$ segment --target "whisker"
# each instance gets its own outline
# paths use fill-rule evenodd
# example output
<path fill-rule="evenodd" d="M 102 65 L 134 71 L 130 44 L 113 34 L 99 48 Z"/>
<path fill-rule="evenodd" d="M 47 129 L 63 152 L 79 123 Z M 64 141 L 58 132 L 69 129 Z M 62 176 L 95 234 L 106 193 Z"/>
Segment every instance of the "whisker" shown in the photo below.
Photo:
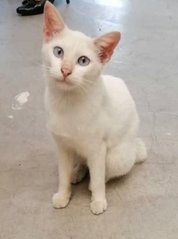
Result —
<path fill-rule="evenodd" d="M 88 92 L 86 87 L 84 87 L 84 85 L 80 83 L 79 82 L 78 87 L 79 87 L 81 91 L 80 91 L 84 96 L 87 95 Z"/>
<path fill-rule="evenodd" d="M 81 86 L 80 86 L 85 94 L 86 95 L 90 94 L 89 93 L 89 89 L 91 88 L 91 84 L 89 84 L 85 82 L 85 84 L 81 84 Z"/>

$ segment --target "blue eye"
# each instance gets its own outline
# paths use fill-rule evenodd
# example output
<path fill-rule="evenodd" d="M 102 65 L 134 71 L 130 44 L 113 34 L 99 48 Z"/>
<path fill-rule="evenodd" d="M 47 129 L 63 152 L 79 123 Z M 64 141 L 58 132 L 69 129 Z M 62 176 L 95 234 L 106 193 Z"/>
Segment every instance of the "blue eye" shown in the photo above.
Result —
<path fill-rule="evenodd" d="M 61 47 L 57 47 L 57 46 L 53 48 L 53 54 L 58 58 L 62 58 L 64 54 L 64 52 L 62 48 Z"/>
<path fill-rule="evenodd" d="M 78 64 L 82 66 L 86 66 L 90 63 L 90 59 L 89 58 L 85 56 L 81 56 L 78 60 Z"/>

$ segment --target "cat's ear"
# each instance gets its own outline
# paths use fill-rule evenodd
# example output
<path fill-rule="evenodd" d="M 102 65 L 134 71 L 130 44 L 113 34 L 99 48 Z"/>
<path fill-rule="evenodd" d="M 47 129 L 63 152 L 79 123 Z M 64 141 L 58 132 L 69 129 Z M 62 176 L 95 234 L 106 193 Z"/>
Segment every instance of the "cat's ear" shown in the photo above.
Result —
<path fill-rule="evenodd" d="M 102 63 L 104 64 L 109 61 L 113 53 L 114 49 L 117 45 L 120 40 L 121 36 L 120 32 L 111 32 L 106 34 L 105 34 L 95 39 L 94 42 L 97 48 L 98 54 Z"/>
<path fill-rule="evenodd" d="M 48 1 L 46 1 L 44 8 L 44 20 L 43 31 L 44 39 L 45 41 L 49 41 L 53 36 L 54 34 L 59 33 L 64 29 L 65 25 L 62 18 L 57 11 L 57 9 Z"/>

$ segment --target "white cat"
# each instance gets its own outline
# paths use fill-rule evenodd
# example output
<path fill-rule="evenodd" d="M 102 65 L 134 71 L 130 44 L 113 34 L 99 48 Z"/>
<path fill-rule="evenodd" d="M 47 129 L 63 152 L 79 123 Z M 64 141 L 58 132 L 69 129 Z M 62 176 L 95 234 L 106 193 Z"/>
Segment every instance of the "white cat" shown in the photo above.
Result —
<path fill-rule="evenodd" d="M 97 38 L 90 38 L 82 33 L 70 30 L 65 24 L 53 5 L 47 2 L 44 11 L 44 42 L 42 51 L 47 79 L 46 94 L 46 106 L 48 113 L 48 126 L 53 135 L 59 150 L 59 186 L 58 191 L 53 197 L 53 206 L 56 208 L 62 208 L 68 205 L 71 195 L 71 183 L 76 183 L 83 179 L 88 167 L 90 175 L 90 188 L 92 195 L 90 207 L 92 212 L 95 214 L 103 213 L 107 207 L 107 203 L 105 193 L 105 182 L 112 178 L 127 174 L 136 162 L 140 162 L 144 160 L 147 155 L 145 146 L 141 139 L 137 138 L 137 133 L 139 120 L 134 102 L 126 86 L 122 80 L 108 75 L 101 75 L 102 68 L 105 63 L 110 60 L 114 49 L 120 40 L 120 32 L 111 32 Z"/>

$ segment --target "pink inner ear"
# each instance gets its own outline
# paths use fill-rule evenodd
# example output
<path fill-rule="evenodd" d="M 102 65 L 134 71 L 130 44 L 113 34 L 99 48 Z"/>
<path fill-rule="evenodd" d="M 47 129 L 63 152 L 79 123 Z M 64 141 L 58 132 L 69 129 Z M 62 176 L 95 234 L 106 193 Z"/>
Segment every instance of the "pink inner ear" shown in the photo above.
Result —
<path fill-rule="evenodd" d="M 109 61 L 113 53 L 114 49 L 117 45 L 121 37 L 119 32 L 110 32 L 112 33 L 108 33 L 100 37 L 95 40 L 95 43 L 99 50 L 99 56 L 102 63 L 104 64 Z"/>
<path fill-rule="evenodd" d="M 48 40 L 52 37 L 54 33 L 56 33 L 58 29 L 58 25 L 56 23 L 53 18 L 53 15 L 49 14 L 48 15 L 48 16 L 45 20 L 44 30 L 43 28 L 44 35 L 46 39 L 47 40 Z"/>
<path fill-rule="evenodd" d="M 63 30 L 64 28 L 64 23 L 62 19 L 58 13 L 53 5 L 47 1 L 44 8 L 44 25 L 43 29 L 44 37 L 45 41 L 49 41 L 53 36 L 56 32 L 59 32 Z"/>
<path fill-rule="evenodd" d="M 102 63 L 105 63 L 109 61 L 113 53 L 113 47 L 114 46 L 110 45 L 106 47 L 102 47 L 101 46 L 99 55 Z"/>

